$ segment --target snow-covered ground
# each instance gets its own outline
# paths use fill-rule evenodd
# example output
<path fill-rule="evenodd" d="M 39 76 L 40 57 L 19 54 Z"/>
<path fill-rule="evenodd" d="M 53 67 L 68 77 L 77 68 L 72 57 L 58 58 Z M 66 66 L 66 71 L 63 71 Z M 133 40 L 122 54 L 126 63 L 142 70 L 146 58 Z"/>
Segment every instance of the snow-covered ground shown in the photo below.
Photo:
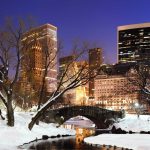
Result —
<path fill-rule="evenodd" d="M 42 123 L 40 122 L 39 126 L 35 125 L 31 132 L 28 128 L 28 124 L 32 116 L 30 115 L 33 113 L 25 112 L 27 113 L 21 112 L 15 112 L 15 127 L 8 127 L 5 120 L 1 120 L 1 117 L 0 120 L 0 150 L 16 150 L 18 145 L 22 145 L 22 144 L 33 140 L 37 138 L 41 138 L 43 134 L 44 135 L 49 135 L 47 136 L 62 134 L 67 134 L 74 135 L 75 131 L 70 130 L 62 128 L 56 128 L 55 124 L 48 124 Z M 90 143 L 96 144 L 115 145 L 120 147 L 131 148 L 135 150 L 150 150 L 150 141 L 149 143 L 150 135 L 148 134 L 103 134 L 93 137 L 89 137 L 85 139 L 85 142 Z M 150 116 L 145 115 L 141 115 L 138 119 L 137 115 L 125 115 L 127 116 L 118 123 L 115 123 L 116 128 L 122 128 L 123 130 L 130 131 L 138 132 L 143 131 L 150 131 Z"/>
<path fill-rule="evenodd" d="M 30 122 L 32 115 L 31 117 L 31 113 L 25 112 L 27 113 L 21 112 L 15 112 L 15 127 L 8 127 L 5 120 L 1 120 L 1 116 L 0 119 L 0 150 L 16 150 L 17 148 L 17 146 L 21 145 L 26 142 L 29 142 L 36 139 L 36 138 L 40 138 L 43 136 L 41 135 L 46 135 L 50 136 L 52 135 L 56 135 L 61 134 L 59 135 L 65 134 L 74 135 L 75 133 L 75 131 L 67 129 L 61 128 L 56 128 L 55 124 L 48 124 L 42 123 L 40 122 L 39 126 L 35 125 L 31 131 L 28 128 L 28 123 Z"/>
<path fill-rule="evenodd" d="M 149 138 L 150 140 L 150 135 L 146 134 L 103 134 L 93 137 L 89 137 L 83 140 L 87 143 L 93 144 L 97 144 L 104 145 L 102 144 L 109 145 L 113 145 L 111 146 L 115 145 L 119 147 L 130 148 L 128 149 L 139 150 L 150 150 L 150 145 Z"/>
<path fill-rule="evenodd" d="M 131 114 L 127 114 L 126 117 L 120 120 L 119 119 L 119 123 L 116 123 L 114 124 L 116 128 L 120 128 L 126 131 L 130 131 L 130 130 L 134 132 L 146 131 L 150 131 L 150 115 L 140 115 L 138 119 L 137 115 Z"/>
<path fill-rule="evenodd" d="M 150 138 L 150 134 L 140 134 L 136 133 L 138 134 L 103 134 L 93 137 L 89 137 L 84 139 L 85 142 L 88 143 L 95 144 L 99 144 L 104 145 L 102 144 L 109 145 L 115 145 L 119 147 L 130 148 L 130 149 L 139 150 L 150 150 L 150 144 L 149 140 Z M 137 115 L 131 115 L 127 114 L 125 118 L 120 120 L 120 122 L 114 124 L 116 128 L 120 128 L 127 131 L 132 131 L 136 132 L 145 131 L 150 131 L 150 116 L 146 115 L 141 115 L 138 119 Z"/>

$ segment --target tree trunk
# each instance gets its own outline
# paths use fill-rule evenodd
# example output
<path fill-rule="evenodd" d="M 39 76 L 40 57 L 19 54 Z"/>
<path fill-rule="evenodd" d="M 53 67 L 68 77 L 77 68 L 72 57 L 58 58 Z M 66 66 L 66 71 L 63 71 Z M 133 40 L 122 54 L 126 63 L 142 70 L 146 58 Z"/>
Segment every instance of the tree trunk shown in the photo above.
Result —
<path fill-rule="evenodd" d="M 39 99 L 38 106 L 37 110 L 39 110 L 43 99 L 43 95 L 45 83 L 45 81 L 43 81 L 40 93 Z M 45 80 L 45 79 L 44 78 L 44 80 Z"/>
<path fill-rule="evenodd" d="M 43 114 L 44 114 L 47 109 L 48 111 L 48 108 L 54 104 L 57 98 L 61 96 L 62 94 L 63 96 L 63 93 L 67 90 L 64 90 L 64 91 L 56 96 L 55 96 L 50 100 L 49 100 L 45 106 L 40 109 L 39 110 L 36 114 L 35 117 L 34 115 L 31 121 L 28 126 L 29 129 L 31 130 L 36 122 L 38 122 L 38 121 Z"/>
<path fill-rule="evenodd" d="M 7 112 L 7 125 L 12 127 L 13 125 L 14 127 L 14 111 L 12 106 L 12 102 L 11 95 L 8 99 Z"/>
<path fill-rule="evenodd" d="M 41 89 L 39 98 L 37 111 L 40 109 L 42 101 L 43 101 L 43 95 L 45 83 L 45 77 L 44 80 L 42 84 L 42 88 Z M 39 120 L 36 120 L 36 124 L 39 125 Z"/>
<path fill-rule="evenodd" d="M 45 81 L 46 83 L 45 78 L 47 74 L 47 68 L 46 66 L 45 70 L 42 81 L 42 86 L 40 92 L 39 101 L 38 102 L 38 106 L 37 110 L 39 110 L 42 102 L 43 100 L 43 94 L 45 86 Z M 47 64 L 47 61 L 46 62 Z"/>
<path fill-rule="evenodd" d="M 50 106 L 48 105 L 45 107 L 41 108 L 41 110 L 37 112 L 37 113 L 32 119 L 28 126 L 29 129 L 31 130 L 33 127 L 35 123 L 37 123 L 40 118 L 44 113 Z M 51 105 L 52 105 L 52 104 L 51 103 Z"/>
<path fill-rule="evenodd" d="M 31 130 L 33 128 L 34 124 L 38 122 L 40 118 L 49 107 L 54 104 L 55 101 L 53 100 L 52 99 L 50 103 L 49 101 L 49 104 L 39 110 L 36 114 L 32 119 L 28 126 L 29 129 Z"/>

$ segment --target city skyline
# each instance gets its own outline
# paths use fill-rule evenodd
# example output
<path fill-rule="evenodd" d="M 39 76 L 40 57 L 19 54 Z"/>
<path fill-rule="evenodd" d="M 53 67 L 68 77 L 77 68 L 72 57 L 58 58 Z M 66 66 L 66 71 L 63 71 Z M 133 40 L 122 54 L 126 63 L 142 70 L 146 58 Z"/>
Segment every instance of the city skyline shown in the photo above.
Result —
<path fill-rule="evenodd" d="M 150 150 L 150 144 L 149 140 L 150 132 L 150 13 L 148 13 L 150 0 L 49 0 L 6 0 L 1 2 L 0 11 L 0 134 L 0 150 L 22 149 L 53 150 L 67 149 L 72 150 L 97 150 L 101 149 L 116 150 L 126 149 L 139 150 Z"/>
<path fill-rule="evenodd" d="M 86 40 L 97 43 L 97 47 L 101 47 L 104 51 L 105 63 L 117 63 L 117 26 L 123 25 L 141 23 L 149 22 L 150 14 L 147 13 L 148 7 L 150 2 L 147 0 L 142 1 L 142 2 L 134 0 L 121 1 L 117 0 L 113 1 L 109 0 L 106 1 L 102 0 L 101 1 L 97 0 L 92 1 L 92 0 L 87 1 L 85 0 L 80 1 L 76 0 L 69 1 L 65 0 L 60 1 L 56 0 L 44 0 L 46 1 L 39 0 L 38 2 L 32 1 L 27 1 L 23 0 L 20 2 L 16 0 L 12 2 L 8 0 L 1 2 L 1 11 L 0 15 L 1 19 L 0 24 L 2 25 L 6 17 L 10 16 L 14 18 L 21 17 L 33 16 L 38 23 L 38 25 L 43 25 L 41 24 L 49 23 L 58 27 L 58 37 L 64 41 L 64 45 L 67 53 L 71 48 L 71 44 L 73 40 L 77 39 Z"/>

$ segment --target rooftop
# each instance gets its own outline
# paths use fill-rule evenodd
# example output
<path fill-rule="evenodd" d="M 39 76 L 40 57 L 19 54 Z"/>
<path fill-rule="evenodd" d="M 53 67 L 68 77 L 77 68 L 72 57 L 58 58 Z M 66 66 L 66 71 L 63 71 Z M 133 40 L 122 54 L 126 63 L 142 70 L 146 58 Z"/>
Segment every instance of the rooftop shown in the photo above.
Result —
<path fill-rule="evenodd" d="M 134 24 L 127 25 L 119 26 L 118 26 L 117 30 L 118 28 L 118 31 L 123 30 L 132 29 L 139 28 L 143 28 L 150 27 L 150 22 L 146 23 Z"/>

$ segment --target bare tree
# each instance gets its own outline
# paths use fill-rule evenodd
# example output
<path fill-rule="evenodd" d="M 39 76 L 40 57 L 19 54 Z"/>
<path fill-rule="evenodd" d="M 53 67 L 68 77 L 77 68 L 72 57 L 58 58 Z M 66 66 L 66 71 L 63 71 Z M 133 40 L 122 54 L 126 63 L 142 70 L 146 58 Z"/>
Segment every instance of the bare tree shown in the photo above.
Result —
<path fill-rule="evenodd" d="M 128 75 L 127 73 L 127 79 L 129 83 L 128 83 L 130 86 L 130 91 L 127 91 L 131 93 L 132 92 L 137 92 L 141 95 L 139 96 L 144 96 L 145 100 L 143 101 L 147 102 L 145 101 L 149 102 L 150 90 L 150 67 L 148 61 L 146 64 L 146 62 L 144 63 L 140 63 L 136 64 L 134 68 L 132 68 L 131 73 L 130 71 Z"/>
<path fill-rule="evenodd" d="M 132 91 L 136 91 L 142 93 L 148 94 L 149 96 L 150 92 L 150 67 L 146 65 L 142 64 L 141 66 L 141 64 L 137 64 L 129 73 L 128 75 L 127 73 L 127 78 L 130 84 L 134 85 Z"/>
<path fill-rule="evenodd" d="M 33 104 L 34 99 L 37 99 L 38 98 L 38 94 L 34 92 L 36 91 L 30 91 L 30 92 L 26 90 L 26 92 L 24 89 L 20 88 L 19 89 L 17 88 L 16 90 L 16 87 L 13 94 L 13 98 L 15 101 L 13 102 L 14 108 L 14 109 L 18 106 L 21 110 L 26 111 L 32 107 L 32 102 Z"/>
<path fill-rule="evenodd" d="M 0 93 L 0 98 L 4 104 L 6 108 L 7 114 L 7 125 L 10 126 L 14 126 L 14 112 L 12 104 L 13 101 L 14 87 L 18 79 L 19 71 L 20 67 L 20 63 L 23 56 L 21 53 L 21 50 L 29 45 L 30 42 L 31 41 L 26 39 L 26 42 L 23 43 L 21 42 L 23 33 L 26 31 L 27 27 L 22 19 L 18 19 L 18 24 L 13 24 L 13 22 L 9 20 L 6 21 L 6 24 L 4 28 L 0 32 L 0 88 L 1 86 Z"/>
<path fill-rule="evenodd" d="M 58 50 L 56 50 L 57 46 L 55 41 L 52 39 L 54 38 L 52 34 L 51 37 L 48 38 L 47 43 L 47 48 L 43 50 L 43 67 L 42 78 L 41 87 L 39 91 L 38 109 L 39 110 L 45 94 L 43 93 L 47 90 L 46 89 L 47 84 L 55 84 L 53 83 L 45 83 L 47 82 L 46 78 L 48 77 L 49 70 L 54 69 L 56 69 L 56 66 Z M 48 82 L 50 82 L 49 80 Z"/>
<path fill-rule="evenodd" d="M 93 78 L 97 76 L 97 72 L 98 68 L 94 68 L 93 72 L 95 72 L 94 74 L 90 75 L 89 71 L 88 64 L 82 65 L 83 66 L 77 69 L 74 64 L 74 63 L 82 58 L 86 58 L 82 56 L 84 55 L 88 52 L 89 48 L 89 46 L 85 41 L 81 46 L 77 45 L 74 46 L 74 51 L 75 49 L 77 50 L 72 60 L 68 63 L 66 65 L 64 70 L 61 74 L 59 78 L 59 82 L 58 83 L 57 88 L 50 98 L 49 99 L 38 111 L 32 118 L 32 119 L 28 126 L 30 130 L 32 129 L 34 125 L 38 120 L 44 113 L 47 109 L 48 109 L 54 104 L 56 100 L 66 92 L 70 90 L 78 87 L 87 84 L 88 81 Z M 71 67 L 74 71 L 70 73 Z"/>

